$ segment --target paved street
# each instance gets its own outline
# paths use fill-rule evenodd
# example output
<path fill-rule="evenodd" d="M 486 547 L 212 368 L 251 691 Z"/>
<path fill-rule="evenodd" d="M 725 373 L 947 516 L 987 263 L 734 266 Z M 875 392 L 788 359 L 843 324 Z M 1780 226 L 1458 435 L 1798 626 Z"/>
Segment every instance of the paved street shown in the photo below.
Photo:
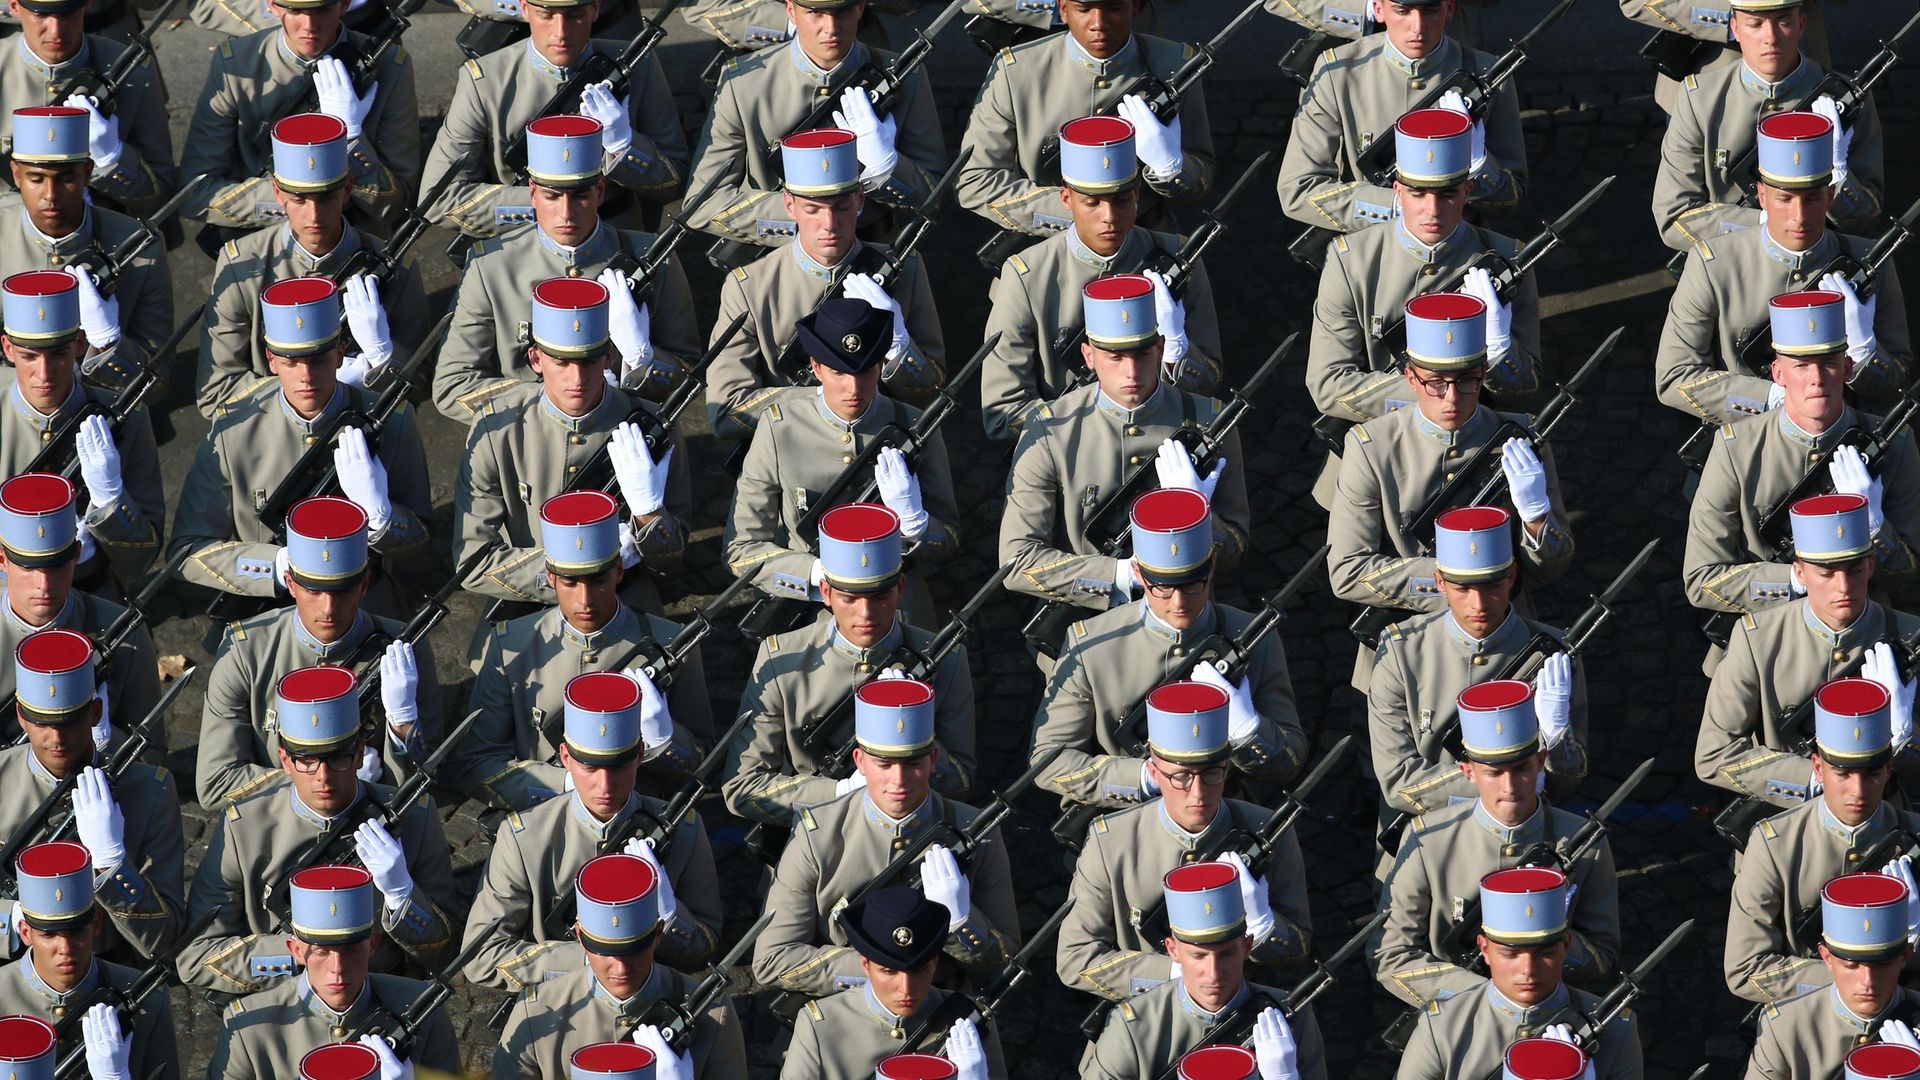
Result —
<path fill-rule="evenodd" d="M 1594 769 L 1580 795 L 1588 808 L 1649 754 L 1659 762 L 1613 830 L 1629 966 L 1685 917 L 1700 928 L 1654 979 L 1640 1016 L 1651 1078 L 1685 1077 L 1705 1059 L 1725 1078 L 1743 1068 L 1747 1041 L 1733 1026 L 1744 1009 L 1724 988 L 1719 965 L 1729 881 L 1728 850 L 1709 825 L 1720 798 L 1692 776 L 1690 760 L 1706 683 L 1698 671 L 1704 648 L 1678 583 L 1686 508 L 1676 448 L 1690 425 L 1653 399 L 1651 365 L 1670 286 L 1648 206 L 1663 117 L 1650 98 L 1651 76 L 1632 52 L 1648 32 L 1624 22 L 1612 4 L 1591 0 L 1551 33 L 1519 78 L 1533 178 L 1532 207 L 1505 230 L 1527 235 L 1606 174 L 1620 178 L 1540 272 L 1547 364 L 1564 378 L 1613 327 L 1626 326 L 1624 341 L 1555 438 L 1580 550 L 1569 577 L 1539 597 L 1549 620 L 1570 621 L 1648 538 L 1662 537 L 1662 549 L 1588 659 Z M 1310 435 L 1303 348 L 1263 393 L 1241 431 L 1257 539 L 1227 598 L 1246 605 L 1277 588 L 1324 539 L 1325 517 L 1308 495 L 1322 455 Z M 1283 251 L 1297 229 L 1277 212 L 1270 171 L 1242 203 L 1209 260 L 1232 374 L 1244 378 L 1289 331 L 1306 328 L 1315 283 Z M 1352 763 L 1302 824 L 1320 952 L 1328 953 L 1371 914 L 1374 788 Z M 1223 179 L 1284 142 L 1295 93 L 1271 65 L 1297 32 L 1263 16 L 1234 46 L 1207 85 Z M 972 645 L 983 777 L 1004 781 L 1022 770 L 1040 685 L 1017 634 L 1029 604 L 1011 599 L 988 607 Z M 1301 710 L 1322 750 L 1350 731 L 1364 731 L 1363 703 L 1345 686 L 1354 646 L 1346 628 L 1353 611 L 1331 597 L 1322 576 L 1282 628 Z M 982 436 L 976 389 L 968 387 L 945 432 L 965 520 L 967 554 L 935 588 L 955 605 L 991 570 L 1007 464 Z M 1001 1038 L 1017 1078 L 1072 1077 L 1082 1044 L 1077 1027 L 1090 1002 L 1041 970 L 1001 1016 Z M 979 342 L 989 277 L 971 255 L 991 230 L 974 216 L 952 210 L 927 242 L 950 356 L 963 360 Z M 1334 1078 L 1391 1076 L 1394 1063 L 1368 1046 L 1396 1009 L 1355 963 L 1316 1004 Z M 665 585 L 677 611 L 691 610 L 728 581 L 718 547 L 730 489 L 697 408 L 687 435 L 701 481 L 687 571 Z M 1029 799 L 1007 829 L 1026 928 L 1034 928 L 1064 899 L 1069 871 L 1048 835 L 1050 800 Z M 1894 72 L 1879 95 L 1894 206 L 1920 195 L 1920 150 L 1910 136 L 1920 128 L 1920 67 Z M 462 18 L 438 7 L 419 18 L 408 39 L 429 134 L 445 108 L 460 59 L 451 42 Z M 953 27 L 941 38 L 932 67 L 947 143 L 956 146 L 986 60 Z M 188 25 L 160 38 L 177 154 L 215 37 Z M 741 831 L 717 805 L 703 807 L 729 889 L 729 929 L 743 929 L 758 912 L 761 881 L 737 843 Z M 420 419 L 433 473 L 436 535 L 451 538 L 451 491 L 466 430 L 427 408 Z M 463 597 L 433 640 L 450 721 L 459 718 L 471 676 L 461 659 L 481 606 Z M 159 426 L 163 474 L 172 500 L 206 427 L 183 390 Z M 732 715 L 752 654 L 729 625 L 710 638 L 704 655 L 717 715 Z M 692 139 L 703 104 L 696 75 L 714 50 L 676 22 L 664 52 Z M 155 634 L 162 654 L 204 665 L 205 599 L 179 590 Z M 1834 9 L 1862 24 L 1836 32 L 1842 66 L 1856 65 L 1904 16 L 1907 3 L 1857 2 Z M 217 1022 L 206 1005 L 176 990 L 173 1002 L 189 1076 L 203 1068 Z M 462 990 L 454 1019 L 473 1067 L 486 1067 L 493 1039 L 485 1024 L 498 999 Z M 182 696 L 171 723 L 171 764 L 189 798 L 200 701 L 197 686 Z M 203 301 L 211 266 L 190 241 L 171 252 L 177 319 Z M 440 252 L 451 236 L 436 229 L 417 249 L 431 289 L 429 323 L 450 300 L 455 274 Z M 463 883 L 473 886 L 489 844 L 469 809 L 448 822 Z M 1225 0 L 1165 3 L 1161 18 L 1196 39 L 1231 16 Z M 747 1014 L 755 1077 L 777 1075 L 782 1028 L 761 1007 Z M 712 319 L 718 280 L 693 243 L 682 249 L 703 319 Z M 1545 4 L 1510 0 L 1486 17 L 1486 38 L 1503 42 Z M 189 807 L 188 846 L 197 848 L 206 816 Z M 1911 283 L 1920 267 L 1920 251 L 1900 259 Z"/>

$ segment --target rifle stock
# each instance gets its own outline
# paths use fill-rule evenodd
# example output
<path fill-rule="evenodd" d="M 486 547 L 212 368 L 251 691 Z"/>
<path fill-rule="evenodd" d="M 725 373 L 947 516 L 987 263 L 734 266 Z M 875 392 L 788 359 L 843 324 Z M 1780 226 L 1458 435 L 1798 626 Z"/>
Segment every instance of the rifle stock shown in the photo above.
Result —
<path fill-rule="evenodd" d="M 730 979 L 728 972 L 745 960 L 749 951 L 759 936 L 771 922 L 775 913 L 771 908 L 760 916 L 736 942 L 729 952 L 713 965 L 708 976 L 692 990 L 683 1002 L 671 1003 L 663 1000 L 654 1002 L 640 1022 L 657 1027 L 668 1046 L 679 1053 L 687 1053 L 694 1041 L 700 1016 L 728 989 Z"/>

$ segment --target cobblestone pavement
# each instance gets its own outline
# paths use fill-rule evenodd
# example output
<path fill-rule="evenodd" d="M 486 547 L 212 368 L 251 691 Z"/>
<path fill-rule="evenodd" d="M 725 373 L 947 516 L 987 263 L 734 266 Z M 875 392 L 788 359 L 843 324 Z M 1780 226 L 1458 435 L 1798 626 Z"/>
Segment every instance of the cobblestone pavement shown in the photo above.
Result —
<path fill-rule="evenodd" d="M 1595 763 L 1579 804 L 1590 808 L 1647 755 L 1659 766 L 1617 818 L 1613 837 L 1630 965 L 1684 917 L 1699 920 L 1699 932 L 1659 972 L 1641 1017 L 1650 1077 L 1685 1077 L 1708 1055 L 1721 1076 L 1737 1075 L 1747 1042 L 1733 1027 L 1742 1010 L 1720 980 L 1720 955 L 1729 882 L 1728 851 L 1708 822 L 1720 799 L 1692 776 L 1689 762 L 1705 683 L 1697 668 L 1704 649 L 1678 584 L 1685 515 L 1681 467 L 1672 454 L 1688 424 L 1653 400 L 1650 362 L 1670 286 L 1647 208 L 1663 118 L 1650 99 L 1650 77 L 1616 41 L 1643 37 L 1623 29 L 1611 5 L 1587 5 L 1592 34 L 1578 29 L 1522 76 L 1535 213 L 1505 226 L 1524 235 L 1607 173 L 1620 179 L 1540 272 L 1548 366 L 1565 377 L 1614 326 L 1628 331 L 1555 442 L 1581 548 L 1574 571 L 1540 598 L 1547 619 L 1569 621 L 1647 538 L 1663 537 L 1662 549 L 1588 660 Z M 1325 517 L 1308 495 L 1322 455 L 1310 438 L 1303 355 L 1266 389 L 1242 431 L 1257 537 L 1226 598 L 1244 605 L 1275 589 L 1324 538 Z M 1250 193 L 1209 260 L 1232 373 L 1243 378 L 1289 330 L 1306 327 L 1314 282 L 1283 253 L 1294 231 L 1267 196 Z M 1308 859 L 1316 934 L 1327 953 L 1370 915 L 1374 789 L 1352 764 L 1299 827 Z M 1018 640 L 1025 601 L 990 605 L 972 644 L 983 777 L 1005 780 L 1021 771 L 1040 683 Z M 1321 750 L 1364 723 L 1362 702 L 1347 686 L 1350 607 L 1333 599 L 1322 577 L 1282 627 L 1302 712 Z M 982 438 L 974 392 L 946 427 L 962 505 L 976 508 L 965 524 L 967 552 L 936 587 L 956 605 L 992 567 L 1006 463 Z M 1284 141 L 1293 97 L 1257 52 L 1208 85 L 1224 178 Z M 1041 970 L 1003 1015 L 1001 1036 L 1017 1078 L 1071 1077 L 1082 1045 L 1076 1027 L 1090 1002 Z M 971 256 L 990 231 L 978 218 L 952 211 L 928 241 L 951 355 L 964 358 L 979 342 L 989 278 Z M 1355 962 L 1317 1004 L 1333 1077 L 1391 1076 L 1393 1061 L 1368 1045 L 1396 1010 Z M 1064 900 L 1070 869 L 1050 839 L 1048 800 L 1030 798 L 1006 829 L 1028 929 Z M 667 587 L 681 612 L 697 605 L 727 582 L 718 547 L 728 492 L 708 435 L 691 433 L 692 458 L 706 471 L 687 570 Z M 1880 95 L 1895 205 L 1913 197 L 1917 150 L 1897 133 L 1920 130 L 1920 70 L 1896 71 Z M 715 805 L 704 807 L 728 888 L 728 928 L 739 931 L 757 914 L 762 888 L 756 865 L 737 846 L 741 830 Z M 162 38 L 176 145 L 182 140 L 212 38 L 189 27 Z M 452 15 L 428 14 L 409 37 L 430 126 L 450 92 Z M 451 536 L 450 492 L 465 433 L 428 409 L 421 419 L 435 481 L 435 535 Z M 463 597 L 435 642 L 451 720 L 458 718 L 471 676 L 458 661 L 480 607 Z M 731 714 L 752 653 L 726 628 L 708 642 L 706 665 L 717 714 Z M 156 636 L 162 652 L 205 664 L 203 597 L 173 596 Z M 183 398 L 159 424 L 167 489 L 177 493 L 205 424 Z M 948 142 L 958 143 L 982 59 L 969 52 L 934 69 Z M 173 1003 L 189 1074 L 204 1064 L 218 1022 L 204 1003 L 176 990 Z M 453 1005 L 470 1065 L 485 1068 L 493 1039 L 485 1024 L 498 999 L 463 988 Z M 468 808 L 448 813 L 461 881 L 472 889 L 489 850 L 487 833 Z M 171 763 L 189 799 L 200 695 L 190 687 L 172 717 Z M 754 1076 L 776 1076 L 783 1029 L 760 1007 L 747 1017 Z M 203 300 L 210 267 L 190 243 L 172 253 L 179 314 Z M 438 253 L 448 237 L 435 231 L 421 246 L 435 310 L 450 300 L 454 274 Z M 668 55 L 677 86 L 687 87 L 709 49 L 684 44 Z M 688 259 L 703 317 L 711 319 L 719 275 Z M 1873 34 L 1892 29 L 1890 9 L 1841 55 L 1857 64 Z M 207 816 L 188 806 L 191 871 Z M 702 100 L 684 93 L 683 120 L 696 132 Z M 1190 2 L 1182 9 L 1215 26 L 1226 16 Z M 1915 252 L 1901 261 L 1913 281 Z"/>

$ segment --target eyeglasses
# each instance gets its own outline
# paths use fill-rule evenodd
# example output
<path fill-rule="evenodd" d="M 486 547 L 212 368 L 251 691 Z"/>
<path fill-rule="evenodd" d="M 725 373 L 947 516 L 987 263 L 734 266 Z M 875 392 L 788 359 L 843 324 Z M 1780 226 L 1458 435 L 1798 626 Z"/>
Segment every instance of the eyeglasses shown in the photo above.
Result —
<path fill-rule="evenodd" d="M 1430 380 L 1422 377 L 1416 372 L 1413 377 L 1427 395 L 1436 398 L 1445 398 L 1451 392 L 1462 395 L 1479 392 L 1485 380 L 1483 376 L 1465 376 L 1457 378 L 1438 378 Z"/>
<path fill-rule="evenodd" d="M 1171 786 L 1181 791 L 1190 790 L 1196 777 L 1205 787 L 1212 788 L 1224 784 L 1228 773 L 1228 766 L 1223 764 L 1209 766 L 1199 771 L 1162 771 L 1161 776 Z"/>
<path fill-rule="evenodd" d="M 1202 579 L 1175 585 L 1155 584 L 1146 584 L 1145 591 L 1156 599 L 1169 599 L 1177 592 L 1186 597 L 1195 597 L 1201 594 L 1208 585 L 1208 579 Z"/>
<path fill-rule="evenodd" d="M 327 756 L 301 756 L 289 755 L 292 766 L 296 771 L 304 775 L 315 775 L 323 765 L 331 772 L 346 772 L 354 769 L 359 765 L 361 754 L 357 748 L 337 752 Z"/>

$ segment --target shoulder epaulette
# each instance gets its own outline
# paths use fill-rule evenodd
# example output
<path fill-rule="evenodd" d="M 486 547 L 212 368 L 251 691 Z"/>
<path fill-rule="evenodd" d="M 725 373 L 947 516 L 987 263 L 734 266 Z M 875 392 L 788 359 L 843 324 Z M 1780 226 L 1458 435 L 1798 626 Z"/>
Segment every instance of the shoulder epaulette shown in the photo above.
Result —
<path fill-rule="evenodd" d="M 745 282 L 748 277 L 746 266 L 734 267 L 732 272 L 735 280 Z"/>
<path fill-rule="evenodd" d="M 1019 254 L 1008 256 L 1008 263 L 1013 266 L 1018 274 L 1023 275 L 1028 273 L 1029 269 L 1023 258 Z"/>
<path fill-rule="evenodd" d="M 1698 89 L 1698 77 L 1695 73 L 1694 75 L 1689 75 L 1683 80 L 1683 84 L 1690 93 Z"/>
<path fill-rule="evenodd" d="M 768 418 L 775 422 L 780 422 L 783 418 L 779 407 L 777 403 L 769 403 L 766 410 Z"/>
<path fill-rule="evenodd" d="M 1742 625 L 1747 632 L 1754 632 L 1757 628 L 1757 623 L 1752 612 L 1743 613 L 1741 621 Z"/>
<path fill-rule="evenodd" d="M 1349 253 L 1350 247 L 1346 234 L 1341 234 L 1335 238 L 1333 242 L 1334 248 L 1337 253 L 1343 255 Z"/>
<path fill-rule="evenodd" d="M 480 80 L 483 76 L 482 70 L 475 59 L 468 59 L 464 65 L 470 76 L 474 80 Z"/>
<path fill-rule="evenodd" d="M 812 1021 L 820 1023 L 823 1019 L 823 1015 L 816 1001 L 807 1001 L 805 1007 Z"/>
<path fill-rule="evenodd" d="M 232 39 L 229 38 L 220 44 L 220 53 L 223 59 L 232 59 L 233 55 L 232 44 Z"/>
<path fill-rule="evenodd" d="M 800 816 L 800 824 L 808 831 L 816 831 L 818 826 L 811 812 L 811 808 L 806 808 L 801 811 Z"/>
<path fill-rule="evenodd" d="M 239 253 L 236 240 L 228 240 L 224 245 L 229 258 L 237 258 Z"/>
<path fill-rule="evenodd" d="M 1770 819 L 1762 819 L 1756 826 L 1766 839 L 1771 840 L 1778 838 L 1777 832 Z"/>
<path fill-rule="evenodd" d="M 241 816 L 239 808 L 236 804 L 229 802 L 227 806 L 226 815 L 229 821 L 238 820 Z"/>
<path fill-rule="evenodd" d="M 779 648 L 778 639 L 778 635 L 770 635 L 762 640 L 766 648 L 769 653 L 777 652 Z"/>
<path fill-rule="evenodd" d="M 508 825 L 516 834 L 524 831 L 524 820 L 520 812 L 516 811 L 509 814 L 506 819 Z"/>
<path fill-rule="evenodd" d="M 1123 1001 L 1117 1004 L 1117 1009 L 1125 1023 L 1133 1023 L 1137 1018 L 1136 1014 L 1129 1002 Z"/>

